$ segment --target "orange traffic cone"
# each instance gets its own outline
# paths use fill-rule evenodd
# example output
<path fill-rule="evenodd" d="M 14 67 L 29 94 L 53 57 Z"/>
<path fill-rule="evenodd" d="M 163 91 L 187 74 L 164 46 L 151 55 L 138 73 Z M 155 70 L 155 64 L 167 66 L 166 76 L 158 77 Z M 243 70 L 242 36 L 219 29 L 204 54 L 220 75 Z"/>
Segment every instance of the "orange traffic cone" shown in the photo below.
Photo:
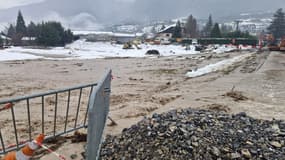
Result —
<path fill-rule="evenodd" d="M 29 160 L 32 156 L 34 152 L 39 146 L 38 144 L 41 144 L 43 141 L 45 136 L 42 134 L 40 134 L 36 139 L 31 142 L 28 142 L 25 147 L 20 150 L 21 151 L 15 152 L 11 152 L 7 154 L 4 158 L 4 160 Z"/>

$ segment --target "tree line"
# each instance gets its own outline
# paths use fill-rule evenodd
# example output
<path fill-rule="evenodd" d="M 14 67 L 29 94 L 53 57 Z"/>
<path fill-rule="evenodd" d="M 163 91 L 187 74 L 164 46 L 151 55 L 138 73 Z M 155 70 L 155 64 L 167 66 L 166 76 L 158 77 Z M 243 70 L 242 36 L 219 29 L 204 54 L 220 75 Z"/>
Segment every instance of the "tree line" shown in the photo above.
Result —
<path fill-rule="evenodd" d="M 232 39 L 239 39 L 241 42 L 241 38 L 246 39 L 246 42 L 249 43 L 256 44 L 255 41 L 257 42 L 257 36 L 251 36 L 249 32 L 245 32 L 239 31 L 238 26 L 234 32 L 232 27 L 223 24 L 221 25 L 218 23 L 214 23 L 210 14 L 207 22 L 204 27 L 200 31 L 198 28 L 197 21 L 191 14 L 187 19 L 186 23 L 182 25 L 180 21 L 177 21 L 176 25 L 172 31 L 173 35 L 172 38 L 200 38 L 207 43 L 215 43 L 219 41 L 225 43 L 222 41 L 228 41 Z M 272 20 L 270 24 L 266 29 L 266 31 L 261 31 L 260 36 L 263 40 L 275 43 L 279 42 L 281 39 L 285 39 L 285 13 L 281 7 L 273 15 Z M 166 28 L 163 24 L 161 30 L 164 30 Z M 189 44 L 189 39 L 183 39 L 188 42 Z M 214 40 L 214 38 L 223 38 L 219 39 Z M 268 36 L 262 36 L 266 34 Z"/>
<path fill-rule="evenodd" d="M 19 10 L 17 18 L 16 25 L 10 24 L 10 25 L 7 30 L 6 36 L 10 38 L 13 45 L 19 46 L 26 45 L 52 46 L 63 46 L 66 44 L 70 43 L 76 38 L 73 34 L 70 29 L 65 29 L 60 22 L 53 21 L 43 22 L 37 24 L 31 21 L 26 27 L 25 21 L 21 12 Z M 23 39 L 24 37 L 24 41 L 28 41 L 28 43 L 23 43 Z"/>
<path fill-rule="evenodd" d="M 206 24 L 202 30 L 200 31 L 198 30 L 197 21 L 191 14 L 187 19 L 184 29 L 184 31 L 181 25 L 180 21 L 177 22 L 173 36 L 175 38 L 187 37 L 192 38 L 241 38 L 255 39 L 257 38 L 253 36 L 248 32 L 241 32 L 238 28 L 234 31 L 232 31 L 233 29 L 229 26 L 223 25 L 225 24 L 220 25 L 219 23 L 214 23 L 212 19 L 212 16 L 210 15 Z M 267 29 L 267 34 L 272 34 L 274 38 L 274 40 L 282 39 L 283 37 L 285 40 L 285 13 L 282 8 L 280 8 L 274 13 L 273 18 L 271 23 Z"/>
<path fill-rule="evenodd" d="M 225 24 L 220 25 L 219 23 L 214 23 L 212 19 L 212 15 L 210 15 L 207 22 L 205 26 L 204 26 L 200 31 L 198 26 L 197 21 L 193 16 L 193 15 L 188 16 L 188 18 L 183 28 L 182 25 L 180 21 L 177 21 L 174 31 L 173 36 L 173 38 L 180 38 L 184 37 L 189 38 L 256 38 L 248 33 L 250 32 L 241 32 L 240 30 L 232 31 L 233 30 L 231 26 L 223 25 Z"/>

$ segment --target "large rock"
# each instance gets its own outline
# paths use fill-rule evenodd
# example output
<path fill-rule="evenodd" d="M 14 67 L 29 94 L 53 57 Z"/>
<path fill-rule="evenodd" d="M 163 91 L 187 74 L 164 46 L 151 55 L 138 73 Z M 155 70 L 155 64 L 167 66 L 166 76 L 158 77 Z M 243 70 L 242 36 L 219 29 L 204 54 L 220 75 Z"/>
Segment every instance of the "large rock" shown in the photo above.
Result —
<path fill-rule="evenodd" d="M 146 53 L 146 55 L 160 55 L 160 52 L 157 50 L 148 50 Z"/>

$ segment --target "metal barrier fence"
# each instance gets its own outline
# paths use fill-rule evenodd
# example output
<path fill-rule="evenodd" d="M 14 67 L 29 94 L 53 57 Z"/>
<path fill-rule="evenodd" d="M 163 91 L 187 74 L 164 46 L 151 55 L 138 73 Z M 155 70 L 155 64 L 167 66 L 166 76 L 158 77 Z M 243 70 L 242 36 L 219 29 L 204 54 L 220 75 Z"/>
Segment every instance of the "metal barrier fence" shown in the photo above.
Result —
<path fill-rule="evenodd" d="M 45 140 L 51 139 L 80 129 L 88 127 L 88 143 L 87 150 L 96 148 L 98 152 L 104 127 L 105 125 L 109 109 L 109 99 L 111 75 L 111 71 L 110 69 L 99 84 L 96 83 L 60 90 L 18 98 L 0 101 L 0 127 L 0 155 L 6 154 L 8 152 L 17 150 L 24 146 L 26 142 L 30 141 L 41 132 L 47 136 Z M 88 157 L 94 156 L 93 153 L 87 152 Z M 91 124 L 89 128 L 87 124 Z M 89 142 L 90 141 L 94 142 L 95 144 Z M 90 158 L 94 160 L 96 158 Z"/>
<path fill-rule="evenodd" d="M 112 78 L 111 71 L 109 71 L 102 81 L 98 84 L 97 88 L 93 91 L 89 106 L 88 132 L 87 141 L 87 160 L 97 160 L 99 157 L 100 148 L 102 141 L 102 137 L 108 115 L 109 109 L 110 98 L 111 86 L 111 82 Z"/>

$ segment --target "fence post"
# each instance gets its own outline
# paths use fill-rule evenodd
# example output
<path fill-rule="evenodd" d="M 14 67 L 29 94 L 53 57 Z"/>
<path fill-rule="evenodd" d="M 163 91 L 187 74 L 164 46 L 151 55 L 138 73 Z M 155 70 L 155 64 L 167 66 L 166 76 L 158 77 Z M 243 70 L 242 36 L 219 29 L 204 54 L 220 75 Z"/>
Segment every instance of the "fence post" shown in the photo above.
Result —
<path fill-rule="evenodd" d="M 108 70 L 108 71 L 104 78 L 97 86 L 93 91 L 89 105 L 88 120 L 88 125 L 87 146 L 87 160 L 96 160 L 99 158 L 101 142 L 102 142 L 102 137 L 106 122 L 108 116 L 110 99 L 111 83 L 112 76 L 111 75 L 111 70 Z"/>

